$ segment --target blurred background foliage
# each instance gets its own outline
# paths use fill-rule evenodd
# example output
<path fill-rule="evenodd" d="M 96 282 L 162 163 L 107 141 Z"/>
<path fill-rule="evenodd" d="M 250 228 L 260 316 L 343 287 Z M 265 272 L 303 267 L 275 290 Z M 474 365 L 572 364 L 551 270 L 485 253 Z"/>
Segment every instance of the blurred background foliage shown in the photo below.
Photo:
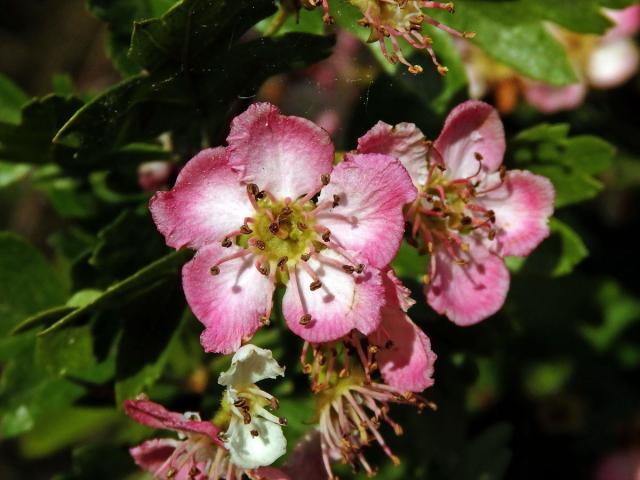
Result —
<path fill-rule="evenodd" d="M 305 116 L 326 125 L 342 151 L 354 148 L 358 137 L 379 120 L 416 122 L 431 139 L 436 137 L 448 110 L 468 96 L 464 65 L 450 36 L 430 28 L 438 58 L 450 68 L 447 77 L 440 77 L 423 54 L 406 52 L 426 67 L 417 77 L 380 60 L 380 54 L 322 24 L 320 11 L 303 12 L 286 20 L 276 35 L 261 36 L 279 15 L 273 0 L 44 0 L 36 2 L 0 1 L 0 8 L 0 237 L 0 478 L 104 479 L 139 477 L 126 449 L 152 433 L 123 416 L 121 402 L 142 392 L 173 409 L 214 413 L 221 392 L 215 380 L 229 358 L 204 354 L 198 342 L 201 326 L 188 310 L 181 290 L 179 273 L 190 252 L 171 252 L 156 231 L 146 206 L 150 194 L 139 186 L 138 168 L 147 161 L 166 161 L 175 169 L 204 146 L 222 144 L 231 118 L 256 99 L 278 103 L 285 113 Z M 394 409 L 406 432 L 390 442 L 403 464 L 395 468 L 374 451 L 382 479 L 411 478 L 473 480 L 559 478 L 591 478 L 598 461 L 609 452 L 640 446 L 640 305 L 637 256 L 640 190 L 640 80 L 638 76 L 616 90 L 590 92 L 585 104 L 572 111 L 544 116 L 523 103 L 504 119 L 509 143 L 507 165 L 549 176 L 558 191 L 551 236 L 526 260 L 509 259 L 513 277 L 507 304 L 498 315 L 472 328 L 458 328 L 426 308 L 420 286 L 425 259 L 404 244 L 394 265 L 419 302 L 409 313 L 430 337 L 438 356 L 435 386 L 424 393 L 439 406 L 436 413 Z M 544 29 L 548 21 L 579 33 L 602 34 L 611 24 L 599 13 L 602 6 L 621 8 L 632 2 L 621 0 L 532 1 L 458 0 L 456 13 L 437 17 L 457 29 L 477 31 L 473 42 L 492 57 L 526 76 L 561 86 L 577 79 L 561 45 Z M 271 388 L 281 399 L 290 445 L 312 426 L 313 404 L 297 359 L 301 342 L 284 328 L 281 317 L 254 338 L 288 366 L 288 377 Z M 367 32 L 356 25 L 359 12 L 344 2 L 332 1 L 336 26 L 366 40 Z"/>

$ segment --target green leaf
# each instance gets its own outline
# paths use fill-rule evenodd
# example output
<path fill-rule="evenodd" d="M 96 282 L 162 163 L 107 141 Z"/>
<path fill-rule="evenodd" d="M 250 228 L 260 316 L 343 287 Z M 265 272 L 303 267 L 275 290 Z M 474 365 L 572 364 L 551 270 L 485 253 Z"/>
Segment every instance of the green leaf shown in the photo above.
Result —
<path fill-rule="evenodd" d="M 18 181 L 22 180 L 28 174 L 31 169 L 29 165 L 23 164 L 18 163 L 18 164 L 0 161 L 0 189 L 9 186 Z"/>
<path fill-rule="evenodd" d="M 17 124 L 20 122 L 22 106 L 28 101 L 28 96 L 6 76 L 0 73 L 0 122 L 5 122 L 9 124 Z"/>
<path fill-rule="evenodd" d="M 107 427 L 118 421 L 122 417 L 112 409 L 80 408 L 64 408 L 56 414 L 48 416 L 39 421 L 36 428 L 21 439 L 21 453 L 27 458 L 40 458 L 48 456 L 72 445 L 89 441 L 95 436 L 96 432 L 104 431 Z M 108 470 L 112 471 L 110 465 Z"/>
<path fill-rule="evenodd" d="M 66 315 L 49 327 L 42 331 L 39 335 L 45 335 L 76 322 L 90 313 L 100 309 L 112 307 L 123 304 L 132 299 L 165 283 L 168 279 L 175 278 L 179 273 L 180 267 L 191 257 L 192 251 L 182 250 L 167 255 L 140 270 L 126 279 L 112 285 L 99 296 L 85 305 Z"/>
<path fill-rule="evenodd" d="M 131 143 L 153 139 L 161 133 L 191 125 L 197 130 L 205 124 L 212 138 L 217 137 L 227 124 L 230 104 L 239 97 L 249 98 L 254 95 L 263 81 L 271 75 L 305 66 L 327 56 L 333 43 L 332 38 L 298 34 L 288 34 L 277 38 L 259 39 L 227 47 L 220 51 L 212 50 L 202 65 L 190 67 L 188 71 L 163 71 L 142 74 L 127 80 L 97 97 L 78 112 L 58 133 L 54 141 L 80 149 L 79 158 L 94 164 L 110 165 L 108 156 Z"/>
<path fill-rule="evenodd" d="M 428 257 L 424 255 L 419 254 L 417 249 L 411 246 L 407 242 L 402 242 L 398 253 L 393 262 L 393 267 L 397 275 L 402 278 L 410 279 L 416 282 L 422 283 L 424 275 L 425 276 Z"/>
<path fill-rule="evenodd" d="M 177 70 L 190 66 L 201 57 L 210 55 L 222 46 L 226 47 L 234 38 L 238 38 L 248 29 L 262 19 L 274 13 L 275 9 L 273 0 L 182 0 L 161 17 L 135 23 L 129 57 L 140 65 L 151 71 L 170 64 Z"/>
<path fill-rule="evenodd" d="M 537 173 L 548 177 L 554 185 L 556 192 L 556 207 L 561 207 L 593 198 L 602 190 L 603 184 L 594 176 L 604 172 L 610 167 L 615 151 L 614 147 L 600 138 L 586 135 L 568 137 L 568 125 L 554 125 L 542 124 L 517 134 L 512 150 L 516 164 Z"/>
<path fill-rule="evenodd" d="M 176 0 L 88 0 L 87 5 L 91 13 L 108 24 L 107 53 L 114 64 L 123 74 L 128 75 L 140 72 L 140 65 L 128 58 L 127 53 L 130 46 L 134 22 L 161 16 Z"/>
<path fill-rule="evenodd" d="M 553 6 L 564 2 L 553 2 L 549 8 L 540 8 L 535 5 L 539 2 L 532 2 L 525 0 L 516 0 L 507 2 L 496 0 L 460 0 L 456 3 L 456 11 L 453 15 L 432 10 L 428 12 L 440 21 L 462 32 L 472 31 L 477 33 L 471 41 L 482 49 L 492 58 L 511 67 L 528 77 L 554 85 L 566 85 L 577 82 L 577 78 L 573 68 L 568 60 L 564 49 L 546 30 L 543 21 L 561 18 L 567 23 L 578 24 L 574 19 L 573 23 L 567 14 L 563 15 Z M 581 21 L 580 26 L 584 28 L 586 22 L 591 29 L 601 29 L 603 20 L 594 10 L 575 8 L 582 15 L 591 14 L 587 20 Z"/>
<path fill-rule="evenodd" d="M 63 97 L 52 94 L 44 97 L 35 99 L 26 104 L 22 109 L 21 114 L 22 121 L 16 125 L 0 122 L 0 160 L 29 164 L 44 164 L 72 158 L 74 151 L 54 146 L 52 140 L 56 133 L 83 103 L 74 97 Z"/>
<path fill-rule="evenodd" d="M 63 303 L 66 296 L 66 292 L 60 279 L 45 259 L 36 249 L 14 234 L 1 231 L 0 236 L 0 334 L 5 334 L 10 330 L 20 321 L 32 314 L 49 307 Z"/>
<path fill-rule="evenodd" d="M 181 320 L 192 317 L 184 314 L 185 307 L 184 300 L 180 284 L 177 282 L 154 293 L 153 298 L 139 302 L 139 308 L 127 309 L 123 332 L 117 347 L 116 368 L 116 381 L 115 388 L 117 405 L 121 405 L 125 399 L 134 398 L 156 382 L 162 373 L 167 363 L 170 349 L 177 339 L 177 334 Z M 142 343 L 141 338 L 146 339 Z"/>
<path fill-rule="evenodd" d="M 570 226 L 553 217 L 550 222 L 550 235 L 532 254 L 525 258 L 510 257 L 506 260 L 511 270 L 525 274 L 535 274 L 556 277 L 569 274 L 583 260 L 588 256 L 588 250 L 579 236 Z"/>

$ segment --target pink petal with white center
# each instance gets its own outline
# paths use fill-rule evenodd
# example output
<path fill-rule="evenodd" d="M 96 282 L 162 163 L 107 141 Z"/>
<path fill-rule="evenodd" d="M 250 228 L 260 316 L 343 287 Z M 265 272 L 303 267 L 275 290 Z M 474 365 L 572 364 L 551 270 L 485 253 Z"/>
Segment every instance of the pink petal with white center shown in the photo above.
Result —
<path fill-rule="evenodd" d="M 446 120 L 442 131 L 434 143 L 435 148 L 443 158 L 447 171 L 446 175 L 451 179 L 464 178 L 474 175 L 478 170 L 478 153 L 481 157 L 482 169 L 486 172 L 492 172 L 498 169 L 502 163 L 505 150 L 505 139 L 503 126 L 497 111 L 487 103 L 476 100 L 469 100 L 459 105 L 451 111 Z"/>
<path fill-rule="evenodd" d="M 130 449 L 129 451 L 135 462 L 141 468 L 150 472 L 154 472 L 158 470 L 172 454 L 179 442 L 172 439 L 153 439 L 144 442 L 137 446 Z"/>
<path fill-rule="evenodd" d="M 555 193 L 552 183 L 545 177 L 521 170 L 512 170 L 507 173 L 504 183 L 498 188 L 478 198 L 478 203 L 495 212 L 497 232 L 496 238 L 492 241 L 498 245 L 497 252 L 503 256 L 527 256 L 549 235 L 548 221 L 553 212 Z"/>
<path fill-rule="evenodd" d="M 430 306 L 437 312 L 446 316 L 457 325 L 466 326 L 475 324 L 487 318 L 497 312 L 504 304 L 510 281 L 508 270 L 500 257 L 490 252 L 479 243 L 474 243 L 471 247 L 469 253 L 459 252 L 460 257 L 469 263 L 459 266 L 444 249 L 440 244 L 434 253 L 435 269 L 432 273 L 431 283 L 425 286 L 425 295 Z"/>
<path fill-rule="evenodd" d="M 377 153 L 390 155 L 398 159 L 407 170 L 415 186 L 421 186 L 426 183 L 428 171 L 427 163 L 428 147 L 423 133 L 413 123 L 402 123 L 392 126 L 384 122 L 380 121 L 358 140 L 358 153 Z"/>
<path fill-rule="evenodd" d="M 586 68 L 586 74 L 590 82 L 594 87 L 605 89 L 612 88 L 621 85 L 633 77 L 637 71 L 640 61 L 640 55 L 638 47 L 632 39 L 623 37 L 603 42 L 593 50 L 588 60 Z"/>
<path fill-rule="evenodd" d="M 385 292 L 387 296 L 390 294 L 389 285 L 389 281 L 393 283 L 394 287 L 393 291 L 396 297 L 395 300 L 389 297 L 387 300 L 388 303 L 397 303 L 404 312 L 405 312 L 417 302 L 412 298 L 410 289 L 405 286 L 395 273 L 394 269 L 389 269 L 386 273 L 386 279 L 384 279 L 385 288 Z"/>
<path fill-rule="evenodd" d="M 279 199 L 289 197 L 293 199 L 307 193 L 317 191 L 321 184 L 321 176 L 331 172 L 334 156 L 334 147 L 328 133 L 307 119 L 298 117 L 281 115 L 278 108 L 268 103 L 256 103 L 234 119 L 227 140 L 230 152 L 230 162 L 240 173 L 244 182 L 257 184 L 259 188 L 269 192 Z"/>
<path fill-rule="evenodd" d="M 321 254 L 321 262 L 312 257 L 307 263 L 322 283 L 322 287 L 312 292 L 309 287 L 313 280 L 303 268 L 297 267 L 295 277 L 290 278 L 283 301 L 283 313 L 290 329 L 305 340 L 312 342 L 323 342 L 332 341 L 342 337 L 355 328 L 366 335 L 375 330 L 380 324 L 380 309 L 385 300 L 380 271 L 369 266 L 363 274 L 348 274 L 338 267 L 327 263 L 322 258 L 345 263 L 343 259 L 332 251 L 324 250 Z M 306 314 L 310 314 L 312 319 L 307 325 L 301 325 L 300 318 Z"/>
<path fill-rule="evenodd" d="M 331 241 L 364 258 L 367 263 L 377 268 L 385 268 L 396 255 L 404 232 L 403 206 L 415 199 L 417 192 L 405 168 L 393 157 L 380 154 L 348 154 L 345 160 L 334 169 L 330 184 L 322 190 L 318 202 L 331 201 L 336 195 L 339 199 L 339 205 L 321 212 L 317 216 L 317 222 L 331 231 Z"/>
<path fill-rule="evenodd" d="M 587 89 L 584 83 L 578 83 L 563 87 L 558 87 L 534 81 L 525 81 L 524 95 L 527 102 L 540 112 L 550 114 L 565 110 L 571 110 L 577 108 L 584 100 Z"/>
<path fill-rule="evenodd" d="M 175 186 L 169 192 L 157 192 L 150 201 L 150 210 L 158 229 L 165 237 L 167 245 L 179 249 L 186 246 L 197 249 L 209 243 L 222 241 L 226 234 L 238 229 L 244 222 L 244 218 L 253 214 L 253 209 L 247 197 L 246 189 L 239 182 L 239 175 L 229 166 L 226 148 L 219 148 L 203 150 L 187 163 L 178 176 Z"/>
<path fill-rule="evenodd" d="M 256 258 L 251 254 L 219 264 L 219 274 L 213 276 L 209 270 L 224 258 L 242 251 L 240 247 L 234 246 L 225 248 L 218 244 L 211 244 L 199 250 L 193 259 L 183 267 L 182 275 L 184 291 L 188 302 L 194 314 L 206 327 L 200 339 L 206 352 L 231 353 L 238 350 L 243 340 L 251 337 L 260 326 L 260 318 L 270 313 L 274 288 L 274 282 L 259 272 L 255 266 Z"/>
<path fill-rule="evenodd" d="M 404 288 L 396 283 L 397 278 L 391 270 L 384 280 L 386 304 L 382 309 L 382 324 L 368 339 L 380 347 L 377 358 L 381 374 L 387 384 L 401 390 L 420 392 L 433 385 L 434 364 L 437 356 L 431 349 L 430 341 L 421 329 L 415 325 L 403 310 L 400 301 L 405 295 Z M 391 345 L 386 344 L 391 340 Z"/>
<path fill-rule="evenodd" d="M 208 437 L 217 444 L 222 445 L 217 436 L 219 430 L 210 422 L 188 419 L 183 414 L 169 411 L 161 405 L 151 401 L 145 400 L 126 400 L 123 404 L 126 413 L 137 422 L 153 428 L 171 430 L 186 433 L 196 433 L 204 435 Z"/>

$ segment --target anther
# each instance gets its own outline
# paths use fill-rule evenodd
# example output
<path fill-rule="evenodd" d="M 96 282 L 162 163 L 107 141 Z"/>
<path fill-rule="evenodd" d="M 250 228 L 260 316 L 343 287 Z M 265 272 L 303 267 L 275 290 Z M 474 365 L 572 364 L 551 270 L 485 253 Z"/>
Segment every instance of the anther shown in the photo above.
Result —
<path fill-rule="evenodd" d="M 307 225 L 305 223 L 301 222 L 297 222 L 297 226 L 299 230 L 304 231 L 307 229 Z"/>
<path fill-rule="evenodd" d="M 265 316 L 260 317 L 260 323 L 262 326 L 266 326 L 270 325 L 270 318 L 265 315 Z"/>
<path fill-rule="evenodd" d="M 189 475 L 190 477 L 194 477 L 200 473 L 200 471 L 196 466 L 192 466 L 190 470 L 189 471 Z"/>
<path fill-rule="evenodd" d="M 227 248 L 231 246 L 232 245 L 232 241 L 228 238 L 226 238 L 221 242 L 222 247 Z"/>
<path fill-rule="evenodd" d="M 328 174 L 322 174 L 321 177 L 321 181 L 324 186 L 328 185 L 330 182 L 330 175 Z"/>
<path fill-rule="evenodd" d="M 408 68 L 409 73 L 416 75 L 422 73 L 423 69 L 420 65 L 416 64 L 409 67 Z M 446 67 L 438 66 L 438 70 L 441 75 L 445 75 L 448 70 Z M 444 69 L 444 74 L 441 70 L 441 68 Z"/>
<path fill-rule="evenodd" d="M 175 477 L 177 473 L 177 470 L 174 468 L 172 467 L 167 471 L 166 476 L 169 479 Z"/>
<path fill-rule="evenodd" d="M 305 314 L 300 317 L 299 324 L 304 326 L 309 324 L 311 322 L 312 318 L 310 314 Z"/>
<path fill-rule="evenodd" d="M 355 272 L 355 267 L 354 267 L 350 265 L 344 264 L 346 265 L 342 265 L 342 269 L 347 273 L 351 274 Z"/>
<path fill-rule="evenodd" d="M 265 198 L 266 194 L 266 192 L 264 191 L 260 191 L 255 195 L 256 200 L 260 200 Z"/>
<path fill-rule="evenodd" d="M 356 266 L 356 273 L 361 274 L 365 271 L 365 265 L 361 263 Z"/>
<path fill-rule="evenodd" d="M 461 219 L 461 223 L 463 226 L 467 226 L 471 224 L 472 222 L 472 218 L 468 216 L 463 216 Z"/>
<path fill-rule="evenodd" d="M 496 236 L 496 232 L 497 233 L 495 229 L 491 229 L 488 234 L 488 235 L 489 240 L 494 240 Z"/>
<path fill-rule="evenodd" d="M 269 275 L 270 271 L 270 267 L 268 262 L 263 263 L 265 264 L 256 263 L 256 267 L 257 269 L 262 275 L 267 276 Z"/>
<path fill-rule="evenodd" d="M 259 239 L 257 239 L 254 244 L 255 244 L 256 247 L 261 250 L 265 250 L 266 246 L 265 242 Z"/>
<path fill-rule="evenodd" d="M 283 426 L 286 426 L 288 423 L 287 419 L 284 417 L 279 417 L 278 420 L 279 424 Z"/>
<path fill-rule="evenodd" d="M 311 255 L 311 253 L 305 253 L 301 255 L 301 260 L 306 262 L 307 261 L 310 259 Z"/>
<path fill-rule="evenodd" d="M 284 269 L 288 261 L 288 257 L 287 256 L 283 256 L 278 260 L 277 265 L 281 270 Z"/>
<path fill-rule="evenodd" d="M 251 183 L 247 185 L 247 192 L 251 195 L 255 197 L 257 196 L 260 191 L 258 186 L 256 184 L 252 183 Z"/>
<path fill-rule="evenodd" d="M 339 206 L 340 202 L 340 198 L 338 195 L 334 194 L 333 196 L 333 200 L 332 207 L 334 208 L 338 206 Z"/>
<path fill-rule="evenodd" d="M 220 268 L 216 265 L 215 265 L 210 268 L 210 274 L 216 276 L 214 275 L 218 275 L 220 272 Z"/>
<path fill-rule="evenodd" d="M 276 222 L 274 222 L 269 225 L 269 229 L 270 233 L 274 234 L 278 233 L 279 229 L 279 224 Z"/>
<path fill-rule="evenodd" d="M 483 156 L 478 152 L 474 152 L 474 156 L 477 161 L 481 161 L 483 160 Z"/>
<path fill-rule="evenodd" d="M 270 400 L 271 407 L 274 411 L 275 410 L 279 408 L 279 402 L 276 397 L 272 397 Z"/>
<path fill-rule="evenodd" d="M 316 280 L 309 285 L 310 290 L 313 291 L 317 290 L 322 287 L 322 283 L 320 280 Z"/>
<path fill-rule="evenodd" d="M 240 227 L 240 229 L 241 233 L 249 235 L 248 234 L 254 233 L 253 232 L 253 231 L 248 225 L 244 224 Z"/>
<path fill-rule="evenodd" d="M 287 217 L 291 215 L 292 213 L 292 209 L 289 207 L 284 207 L 281 211 L 279 215 L 279 217 Z"/>
<path fill-rule="evenodd" d="M 245 410 L 243 410 L 242 413 L 243 419 L 243 423 L 246 424 L 250 424 L 251 422 L 251 416 L 249 412 Z"/>
<path fill-rule="evenodd" d="M 324 242 L 329 242 L 330 240 L 331 233 L 330 230 L 327 229 L 325 232 L 323 232 L 321 237 Z"/>
<path fill-rule="evenodd" d="M 258 437 L 259 435 L 259 434 L 258 430 L 254 429 L 250 431 L 250 433 L 252 436 L 253 437 Z"/>

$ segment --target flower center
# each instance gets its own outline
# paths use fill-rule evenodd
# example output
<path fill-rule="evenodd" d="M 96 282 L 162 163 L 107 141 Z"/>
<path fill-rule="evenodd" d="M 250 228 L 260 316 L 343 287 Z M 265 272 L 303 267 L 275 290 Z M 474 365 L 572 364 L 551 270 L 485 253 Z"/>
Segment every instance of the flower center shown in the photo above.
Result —
<path fill-rule="evenodd" d="M 465 252 L 469 250 L 469 245 L 465 240 L 472 234 L 493 240 L 496 235 L 496 217 L 494 211 L 483 206 L 476 199 L 502 186 L 506 171 L 502 166 L 494 183 L 487 185 L 487 176 L 482 170 L 482 156 L 477 152 L 478 170 L 467 178 L 451 179 L 446 176 L 444 167 L 439 163 L 430 166 L 426 184 L 422 187 L 417 199 L 407 210 L 406 217 L 412 224 L 411 233 L 412 240 L 416 243 L 418 233 L 422 234 L 423 243 L 420 248 L 431 254 L 435 246 L 442 246 L 458 264 L 466 263 L 460 257 L 459 250 Z"/>
<path fill-rule="evenodd" d="M 307 202 L 303 205 L 296 203 L 280 201 L 273 202 L 266 197 L 257 201 L 258 208 L 253 218 L 253 233 L 248 236 L 248 242 L 254 245 L 267 260 L 277 262 L 283 258 L 288 258 L 287 263 L 296 264 L 304 254 L 309 252 L 313 241 L 316 237 L 314 216 L 310 214 L 315 206 L 312 202 Z M 264 249 L 258 248 L 264 245 Z"/>

